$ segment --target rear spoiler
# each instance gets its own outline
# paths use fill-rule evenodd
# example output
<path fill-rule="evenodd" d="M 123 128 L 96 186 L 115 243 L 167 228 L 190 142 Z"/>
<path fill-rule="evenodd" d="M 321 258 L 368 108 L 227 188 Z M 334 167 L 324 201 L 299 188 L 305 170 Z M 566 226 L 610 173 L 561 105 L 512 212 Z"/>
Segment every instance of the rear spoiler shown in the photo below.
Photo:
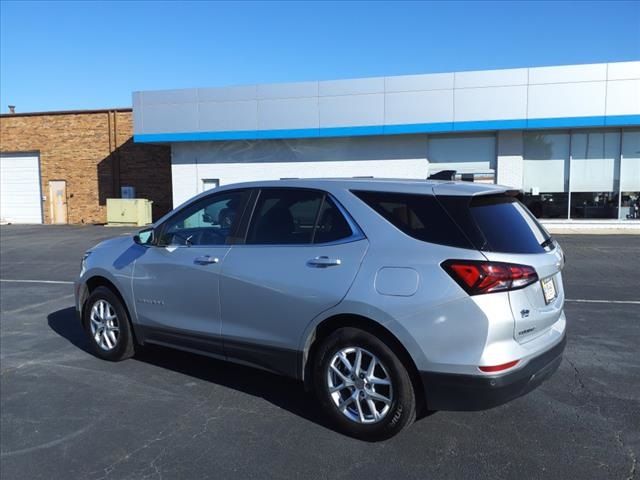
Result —
<path fill-rule="evenodd" d="M 452 182 L 448 183 L 437 184 L 433 186 L 433 194 L 437 196 L 466 196 L 471 197 L 491 195 L 509 196 L 519 198 L 522 196 L 522 191 L 511 187 L 499 185 L 465 182 Z"/>

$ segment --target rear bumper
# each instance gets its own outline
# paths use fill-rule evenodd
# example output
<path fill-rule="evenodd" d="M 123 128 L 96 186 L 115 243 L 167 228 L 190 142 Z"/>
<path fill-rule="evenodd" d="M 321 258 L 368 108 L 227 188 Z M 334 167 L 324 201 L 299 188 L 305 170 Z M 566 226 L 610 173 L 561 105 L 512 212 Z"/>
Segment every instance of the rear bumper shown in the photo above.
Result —
<path fill-rule="evenodd" d="M 553 374 L 559 367 L 566 344 L 566 334 L 557 345 L 537 357 L 533 358 L 522 368 L 508 374 L 497 376 L 464 375 L 429 372 L 420 372 L 427 402 L 427 407 L 431 410 L 441 410 L 464 411 L 482 410 L 498 406 L 523 395 L 534 389 Z"/>

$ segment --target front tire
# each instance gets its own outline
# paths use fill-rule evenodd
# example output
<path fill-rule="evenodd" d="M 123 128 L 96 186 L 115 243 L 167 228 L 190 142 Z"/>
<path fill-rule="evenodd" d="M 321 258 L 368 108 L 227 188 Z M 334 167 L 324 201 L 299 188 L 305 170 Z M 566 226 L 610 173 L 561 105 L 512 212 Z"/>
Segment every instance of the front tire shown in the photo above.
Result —
<path fill-rule="evenodd" d="M 106 287 L 98 287 L 90 294 L 83 308 L 83 326 L 91 347 L 92 353 L 99 358 L 110 361 L 120 361 L 132 357 L 134 353 L 134 344 L 130 321 L 127 311 L 119 297 L 110 289 Z"/>
<path fill-rule="evenodd" d="M 322 342 L 315 356 L 313 374 L 316 395 L 324 411 L 340 431 L 350 436 L 369 441 L 383 440 L 394 436 L 416 419 L 416 401 L 412 383 L 406 368 L 391 349 L 377 337 L 360 329 L 346 327 L 337 330 Z"/>

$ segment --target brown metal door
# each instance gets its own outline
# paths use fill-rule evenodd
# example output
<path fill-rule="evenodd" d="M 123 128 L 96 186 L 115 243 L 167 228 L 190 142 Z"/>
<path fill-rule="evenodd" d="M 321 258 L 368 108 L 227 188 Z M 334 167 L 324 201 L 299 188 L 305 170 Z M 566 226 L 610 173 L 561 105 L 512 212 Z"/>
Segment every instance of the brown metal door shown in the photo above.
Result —
<path fill-rule="evenodd" d="M 66 181 L 62 180 L 49 181 L 49 190 L 51 209 L 51 218 L 53 224 L 65 224 L 68 222 L 67 217 L 67 204 L 66 185 Z"/>

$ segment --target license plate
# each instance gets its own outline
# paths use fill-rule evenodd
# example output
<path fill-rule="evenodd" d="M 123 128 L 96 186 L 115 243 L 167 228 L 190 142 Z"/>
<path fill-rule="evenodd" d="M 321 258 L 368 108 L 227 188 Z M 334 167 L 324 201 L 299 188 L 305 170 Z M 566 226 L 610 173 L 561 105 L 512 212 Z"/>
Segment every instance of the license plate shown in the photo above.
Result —
<path fill-rule="evenodd" d="M 547 277 L 549 278 L 542 279 L 541 282 L 545 300 L 545 303 L 548 304 L 552 302 L 556 297 L 557 293 L 554 282 L 552 277 Z"/>

